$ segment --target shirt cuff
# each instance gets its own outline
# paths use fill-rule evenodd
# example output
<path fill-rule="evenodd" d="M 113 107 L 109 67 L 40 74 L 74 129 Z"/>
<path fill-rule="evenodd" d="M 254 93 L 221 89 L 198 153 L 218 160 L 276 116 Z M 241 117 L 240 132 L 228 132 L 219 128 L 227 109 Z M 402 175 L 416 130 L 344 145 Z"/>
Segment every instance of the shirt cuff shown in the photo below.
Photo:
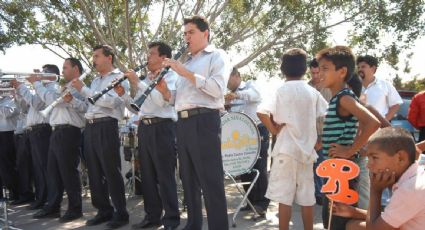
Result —
<path fill-rule="evenodd" d="M 196 85 L 195 83 L 196 88 L 204 88 L 205 86 L 206 78 L 204 76 L 194 73 L 195 81 Z"/>
<path fill-rule="evenodd" d="M 81 94 L 85 97 L 87 97 L 92 96 L 90 94 L 90 90 L 87 86 L 83 86 L 81 90 Z"/>

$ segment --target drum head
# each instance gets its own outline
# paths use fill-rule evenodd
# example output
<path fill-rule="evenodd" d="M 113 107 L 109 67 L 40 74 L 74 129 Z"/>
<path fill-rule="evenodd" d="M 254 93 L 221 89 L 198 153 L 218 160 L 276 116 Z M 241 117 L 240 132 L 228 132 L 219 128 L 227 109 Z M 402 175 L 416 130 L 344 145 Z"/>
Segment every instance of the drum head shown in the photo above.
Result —
<path fill-rule="evenodd" d="M 227 113 L 221 117 L 222 132 L 221 141 L 221 146 L 223 165 L 225 171 L 234 177 L 245 173 L 251 170 L 258 158 L 260 147 L 260 136 L 256 125 L 250 117 L 242 113 Z"/>

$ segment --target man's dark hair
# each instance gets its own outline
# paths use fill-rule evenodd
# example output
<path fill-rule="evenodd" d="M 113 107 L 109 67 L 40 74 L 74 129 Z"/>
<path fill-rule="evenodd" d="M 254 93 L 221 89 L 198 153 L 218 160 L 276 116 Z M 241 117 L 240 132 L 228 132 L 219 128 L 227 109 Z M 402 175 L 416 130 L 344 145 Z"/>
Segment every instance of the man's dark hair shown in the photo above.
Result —
<path fill-rule="evenodd" d="M 318 62 L 316 58 L 314 58 L 310 61 L 309 66 L 310 70 L 312 68 L 318 68 L 319 66 Z"/>
<path fill-rule="evenodd" d="M 208 42 L 210 38 L 210 33 L 209 24 L 206 18 L 201 16 L 196 15 L 189 18 L 185 18 L 183 24 L 185 25 L 189 23 L 195 24 L 200 31 L 203 32 L 207 30 L 209 31 L 208 36 Z"/>
<path fill-rule="evenodd" d="M 171 58 L 172 56 L 172 50 L 170 46 L 163 42 L 157 41 L 156 42 L 152 42 L 148 44 L 148 48 L 150 49 L 154 47 L 158 47 L 158 51 L 160 56 L 165 55 L 166 55 L 167 58 Z"/>
<path fill-rule="evenodd" d="M 60 74 L 59 68 L 56 65 L 52 64 L 46 64 L 42 66 L 43 72 L 44 73 L 52 73 L 57 75 L 61 75 Z"/>
<path fill-rule="evenodd" d="M 354 73 L 350 80 L 347 83 L 350 88 L 351 88 L 355 95 L 359 98 L 361 94 L 362 88 L 362 82 L 359 76 L 355 73 Z"/>
<path fill-rule="evenodd" d="M 345 82 L 348 82 L 352 76 L 354 72 L 355 66 L 355 58 L 350 48 L 345 46 L 337 46 L 330 48 L 326 48 L 322 50 L 316 55 L 316 58 L 319 62 L 321 59 L 325 59 L 331 62 L 335 65 L 335 70 L 338 70 L 344 67 L 348 68 L 347 69 L 347 73 L 344 79 Z"/>
<path fill-rule="evenodd" d="M 237 68 L 233 67 L 230 75 L 233 76 L 239 76 L 240 78 L 240 74 Z"/>
<path fill-rule="evenodd" d="M 282 57 L 282 61 L 280 69 L 285 76 L 286 77 L 296 78 L 300 78 L 306 73 L 307 67 L 306 61 L 307 59 L 307 55 L 305 51 L 301 49 L 297 48 L 294 48 L 286 50 Z"/>
<path fill-rule="evenodd" d="M 79 71 L 80 76 L 83 72 L 83 68 L 81 63 L 78 59 L 71 57 L 67 58 L 66 57 L 65 61 L 69 61 L 70 62 L 72 67 L 73 67 L 77 66 Z"/>
<path fill-rule="evenodd" d="M 94 47 L 93 50 L 94 51 L 99 50 L 97 49 L 102 49 L 102 52 L 104 56 L 112 56 L 112 64 L 114 64 L 115 59 L 115 55 L 114 51 L 112 47 L 108 45 L 98 45 Z"/>
<path fill-rule="evenodd" d="M 378 67 L 378 60 L 377 58 L 370 55 L 366 55 L 362 56 L 358 56 L 358 57 L 356 61 L 357 66 L 360 62 L 364 62 L 368 64 L 369 66 L 374 67 L 372 66 Z"/>
<path fill-rule="evenodd" d="M 416 149 L 415 142 L 412 136 L 409 132 L 402 128 L 398 127 L 386 127 L 375 132 L 370 138 L 367 145 L 377 145 L 378 149 L 386 153 L 391 156 L 397 153 L 398 151 L 403 150 L 407 152 L 410 164 L 414 163 L 416 158 Z"/>

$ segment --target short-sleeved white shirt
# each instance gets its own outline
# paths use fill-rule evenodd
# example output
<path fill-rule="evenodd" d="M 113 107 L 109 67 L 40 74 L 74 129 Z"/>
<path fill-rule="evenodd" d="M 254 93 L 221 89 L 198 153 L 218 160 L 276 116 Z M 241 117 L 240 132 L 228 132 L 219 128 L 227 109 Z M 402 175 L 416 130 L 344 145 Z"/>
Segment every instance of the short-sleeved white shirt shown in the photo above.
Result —
<path fill-rule="evenodd" d="M 366 88 L 363 88 L 363 92 L 366 96 L 367 105 L 368 104 L 372 106 L 383 116 L 387 114 L 390 107 L 394 105 L 403 103 L 402 99 L 393 85 L 388 81 L 381 79 L 375 77 L 375 80 L 369 84 Z"/>
<path fill-rule="evenodd" d="M 298 80 L 294 81 L 287 81 L 277 90 L 276 95 L 269 103 L 260 105 L 257 111 L 261 113 L 271 113 L 275 122 L 279 124 L 286 124 L 278 134 L 276 142 L 272 152 L 272 156 L 282 155 L 287 155 L 298 161 L 305 163 L 313 162 L 317 159 L 317 155 L 314 149 L 314 146 L 317 140 L 316 123 L 316 119 L 326 113 L 328 103 L 316 89 L 312 87 L 304 80 Z"/>

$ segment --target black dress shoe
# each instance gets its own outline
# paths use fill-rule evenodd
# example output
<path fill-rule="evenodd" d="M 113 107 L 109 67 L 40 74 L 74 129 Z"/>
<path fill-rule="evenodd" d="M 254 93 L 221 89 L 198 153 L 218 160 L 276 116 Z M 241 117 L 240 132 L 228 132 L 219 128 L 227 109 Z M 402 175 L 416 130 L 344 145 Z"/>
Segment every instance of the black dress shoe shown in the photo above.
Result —
<path fill-rule="evenodd" d="M 81 218 L 83 216 L 82 212 L 69 212 L 67 211 L 63 216 L 59 218 L 59 222 L 61 223 L 65 223 L 70 222 L 77 219 Z"/>
<path fill-rule="evenodd" d="M 140 229 L 153 227 L 157 227 L 161 225 L 160 221 L 152 221 L 145 219 L 143 221 L 137 224 L 132 225 L 132 229 Z"/>
<path fill-rule="evenodd" d="M 87 220 L 86 225 L 87 226 L 92 226 L 100 224 L 108 221 L 112 219 L 112 214 L 107 215 L 97 214 L 94 218 Z"/>
<path fill-rule="evenodd" d="M 32 197 L 28 197 L 30 198 L 21 198 L 10 203 L 12 205 L 20 205 L 32 202 L 34 201 L 34 198 Z"/>
<path fill-rule="evenodd" d="M 106 229 L 115 229 L 123 226 L 128 224 L 129 223 L 129 219 L 128 218 L 126 219 L 114 219 L 116 218 L 113 219 L 107 223 L 106 227 L 108 228 Z"/>
<path fill-rule="evenodd" d="M 28 210 L 32 210 L 41 209 L 43 206 L 43 202 L 35 201 L 31 203 L 30 206 L 27 207 Z"/>
<path fill-rule="evenodd" d="M 58 210 L 51 211 L 49 210 L 41 209 L 40 211 L 36 212 L 33 216 L 34 219 L 49 218 L 59 218 L 60 216 L 60 211 Z"/>
<path fill-rule="evenodd" d="M 177 229 L 178 226 L 164 226 L 164 228 L 162 229 L 167 230 L 173 230 Z"/>
<path fill-rule="evenodd" d="M 252 208 L 248 205 L 244 206 L 239 210 L 242 211 L 250 211 L 251 209 Z"/>

